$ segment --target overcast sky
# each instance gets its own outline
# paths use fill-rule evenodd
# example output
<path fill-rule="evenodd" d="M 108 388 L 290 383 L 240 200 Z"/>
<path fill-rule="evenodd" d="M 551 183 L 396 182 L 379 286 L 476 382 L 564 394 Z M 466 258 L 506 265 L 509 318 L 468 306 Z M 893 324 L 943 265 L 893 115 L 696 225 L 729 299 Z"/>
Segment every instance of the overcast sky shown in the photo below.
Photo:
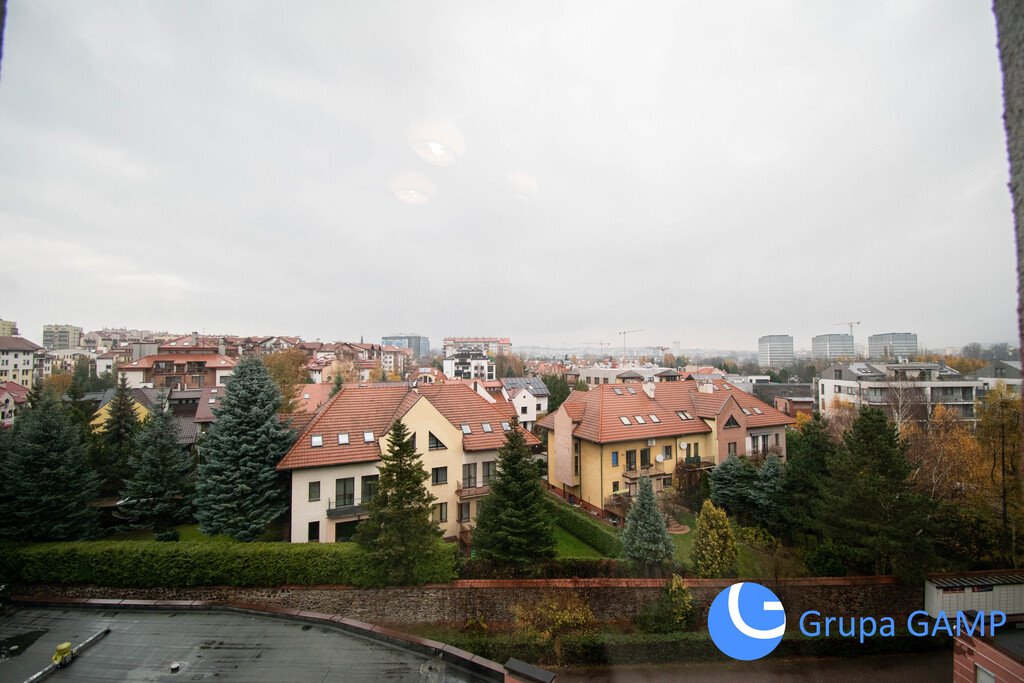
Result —
<path fill-rule="evenodd" d="M 858 343 L 874 332 L 916 331 L 927 347 L 1014 339 L 1017 328 L 1012 223 L 994 20 L 988 2 L 575 2 L 147 2 L 9 1 L 0 89 L 0 318 L 17 320 L 24 335 L 39 341 L 44 322 L 246 334 L 298 334 L 306 339 L 376 339 L 405 330 L 430 335 L 508 335 L 514 344 L 621 343 L 620 330 L 641 328 L 633 343 L 753 349 L 760 334 L 791 333 L 799 349 L 815 334 L 845 331 L 840 321 L 859 320 Z"/>

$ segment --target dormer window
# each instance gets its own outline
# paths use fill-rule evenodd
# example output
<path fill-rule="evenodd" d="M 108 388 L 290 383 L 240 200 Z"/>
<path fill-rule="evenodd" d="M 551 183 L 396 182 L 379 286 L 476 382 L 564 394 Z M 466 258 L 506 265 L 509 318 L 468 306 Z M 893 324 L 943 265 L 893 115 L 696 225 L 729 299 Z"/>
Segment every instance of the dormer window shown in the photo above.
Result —
<path fill-rule="evenodd" d="M 311 447 L 323 447 L 323 439 L 322 435 L 311 435 Z"/>
<path fill-rule="evenodd" d="M 347 433 L 338 433 L 338 445 L 347 445 L 350 443 L 349 434 Z"/>

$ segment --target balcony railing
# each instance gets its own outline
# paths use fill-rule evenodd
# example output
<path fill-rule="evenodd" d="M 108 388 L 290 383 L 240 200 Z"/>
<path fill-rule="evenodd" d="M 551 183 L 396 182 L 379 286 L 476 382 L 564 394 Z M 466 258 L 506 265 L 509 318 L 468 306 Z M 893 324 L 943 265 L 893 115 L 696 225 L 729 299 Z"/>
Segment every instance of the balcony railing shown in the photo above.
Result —
<path fill-rule="evenodd" d="M 341 499 L 328 499 L 327 510 L 327 518 L 333 519 L 356 518 L 366 516 L 367 512 L 366 508 L 362 501 L 352 498 L 343 498 Z"/>
<path fill-rule="evenodd" d="M 461 498 L 469 498 L 482 496 L 488 494 L 490 491 L 489 483 L 485 483 L 481 480 L 474 478 L 463 481 L 457 481 L 456 490 L 456 494 Z"/>
<path fill-rule="evenodd" d="M 625 478 L 630 479 L 637 479 L 643 476 L 650 476 L 656 474 L 662 474 L 666 471 L 663 462 L 652 461 L 650 464 L 641 464 L 632 468 L 627 467 L 624 471 Z"/>

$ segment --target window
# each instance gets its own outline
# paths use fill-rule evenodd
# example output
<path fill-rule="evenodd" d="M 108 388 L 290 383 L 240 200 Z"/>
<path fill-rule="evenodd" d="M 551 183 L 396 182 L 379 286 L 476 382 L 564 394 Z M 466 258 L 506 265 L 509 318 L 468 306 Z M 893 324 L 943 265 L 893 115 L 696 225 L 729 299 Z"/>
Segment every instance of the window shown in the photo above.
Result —
<path fill-rule="evenodd" d="M 632 395 L 636 395 L 636 392 L 634 388 L 630 387 L 627 388 L 628 393 Z"/>
<path fill-rule="evenodd" d="M 522 415 L 526 415 L 527 413 L 527 406 L 522 406 L 520 410 L 520 411 Z"/>
<path fill-rule="evenodd" d="M 624 425 L 631 425 L 631 422 L 630 422 L 628 417 L 622 416 L 620 416 L 620 419 Z"/>
<path fill-rule="evenodd" d="M 779 445 L 780 447 L 780 435 L 777 433 L 775 433 L 774 438 L 774 445 L 778 447 Z"/>
<path fill-rule="evenodd" d="M 640 450 L 641 460 L 641 468 L 647 469 L 651 467 L 650 448 L 644 448 Z"/>
<path fill-rule="evenodd" d="M 615 394 L 621 396 L 622 394 L 622 390 L 618 388 L 614 388 L 613 391 Z"/>
<path fill-rule="evenodd" d="M 757 415 L 762 415 L 764 414 L 762 410 L 759 408 L 758 407 L 754 407 L 753 409 L 754 413 L 759 414 Z"/>
<path fill-rule="evenodd" d="M 619 455 L 617 451 L 613 451 L 611 454 L 611 464 L 613 467 L 617 467 L 619 463 Z"/>
<path fill-rule="evenodd" d="M 348 445 L 350 442 L 348 433 L 338 433 L 338 445 Z"/>
<path fill-rule="evenodd" d="M 975 667 L 975 683 L 996 683 L 997 680 L 994 674 L 981 666 L 976 664 Z"/>
<path fill-rule="evenodd" d="M 504 431 L 509 432 L 507 431 L 511 431 L 511 428 L 510 423 L 506 422 L 502 422 L 501 424 Z"/>
<path fill-rule="evenodd" d="M 470 501 L 458 503 L 457 517 L 457 521 L 461 523 L 465 523 L 470 521 Z"/>
<path fill-rule="evenodd" d="M 653 414 L 648 415 L 648 416 L 651 422 L 657 424 L 655 423 L 660 423 L 660 418 Z"/>
<path fill-rule="evenodd" d="M 492 433 L 492 428 L 490 424 L 485 422 L 486 423 L 482 423 L 482 429 L 484 433 Z"/>
<path fill-rule="evenodd" d="M 841 380 L 842 378 L 842 371 L 841 369 L 838 369 L 834 370 L 834 379 L 837 380 Z"/>
<path fill-rule="evenodd" d="M 699 443 L 694 443 L 693 446 L 693 454 L 694 458 L 698 458 L 699 460 Z"/>
<path fill-rule="evenodd" d="M 577 477 L 580 473 L 580 457 L 577 453 L 574 457 L 574 472 Z"/>
<path fill-rule="evenodd" d="M 446 446 L 434 435 L 431 433 L 429 433 L 429 450 L 445 450 Z"/>
<path fill-rule="evenodd" d="M 486 461 L 482 463 L 483 479 L 483 484 L 488 485 L 496 473 L 496 461 Z"/>
<path fill-rule="evenodd" d="M 542 411 L 542 407 L 540 403 L 536 404 L 536 410 L 537 412 L 541 412 Z"/>
<path fill-rule="evenodd" d="M 432 469 L 431 474 L 431 481 L 432 485 L 447 484 L 447 467 L 437 467 Z"/>
<path fill-rule="evenodd" d="M 342 507 L 354 505 L 354 485 L 355 481 L 354 477 L 336 479 L 335 507 Z"/>
<path fill-rule="evenodd" d="M 636 450 L 626 450 L 626 470 L 629 471 L 636 470 Z"/>
<path fill-rule="evenodd" d="M 741 408 L 741 412 L 746 415 L 751 415 L 751 411 L 749 409 L 744 407 L 745 408 Z"/>
<path fill-rule="evenodd" d="M 477 469 L 476 463 L 463 464 L 462 473 L 462 485 L 469 488 L 478 486 L 476 477 Z"/>
<path fill-rule="evenodd" d="M 737 442 L 728 442 L 728 455 L 737 455 Z"/>
<path fill-rule="evenodd" d="M 308 542 L 320 542 L 320 525 L 319 521 L 308 522 L 308 529 L 307 538 Z"/>
<path fill-rule="evenodd" d="M 634 415 L 634 418 L 638 425 L 639 424 L 646 424 L 646 422 L 642 416 L 640 415 Z"/>
<path fill-rule="evenodd" d="M 433 505 L 433 509 L 432 520 L 436 523 L 447 523 L 447 508 L 448 504 L 446 502 Z"/>
<path fill-rule="evenodd" d="M 464 435 L 468 435 L 473 433 L 469 424 L 462 424 L 461 426 L 461 430 Z"/>
<path fill-rule="evenodd" d="M 732 428 L 739 427 L 739 423 L 734 416 L 730 415 L 725 424 L 723 428 Z"/>
<path fill-rule="evenodd" d="M 323 443 L 323 439 L 322 435 L 311 435 L 311 447 L 322 447 Z"/>
<path fill-rule="evenodd" d="M 365 505 L 374 499 L 377 491 L 379 475 L 364 475 L 361 480 L 361 504 Z"/>
<path fill-rule="evenodd" d="M 686 411 L 676 411 L 677 416 L 682 420 L 688 420 L 692 419 L 691 415 Z"/>
<path fill-rule="evenodd" d="M 308 483 L 308 502 L 320 501 L 320 481 L 314 481 Z"/>
<path fill-rule="evenodd" d="M 613 483 L 612 481 L 612 489 L 613 493 L 619 491 L 620 484 L 618 481 L 614 481 Z"/>
<path fill-rule="evenodd" d="M 663 448 L 663 455 L 664 459 L 669 460 L 667 459 L 672 459 L 673 455 L 672 454 L 672 445 L 664 445 Z"/>

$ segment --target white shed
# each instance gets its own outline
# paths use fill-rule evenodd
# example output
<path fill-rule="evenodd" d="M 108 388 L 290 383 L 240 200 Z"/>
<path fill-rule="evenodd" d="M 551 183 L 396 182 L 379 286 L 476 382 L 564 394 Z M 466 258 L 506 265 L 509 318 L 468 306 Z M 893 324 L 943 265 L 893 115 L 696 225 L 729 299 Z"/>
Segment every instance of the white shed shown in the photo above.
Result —
<path fill-rule="evenodd" d="M 1024 614 L 1024 574 L 972 574 L 963 576 L 931 577 L 925 581 L 925 609 L 931 617 L 936 618 L 940 610 L 948 615 L 961 611 L 973 610 L 978 611 L 1001 611 L 1007 614 Z"/>

